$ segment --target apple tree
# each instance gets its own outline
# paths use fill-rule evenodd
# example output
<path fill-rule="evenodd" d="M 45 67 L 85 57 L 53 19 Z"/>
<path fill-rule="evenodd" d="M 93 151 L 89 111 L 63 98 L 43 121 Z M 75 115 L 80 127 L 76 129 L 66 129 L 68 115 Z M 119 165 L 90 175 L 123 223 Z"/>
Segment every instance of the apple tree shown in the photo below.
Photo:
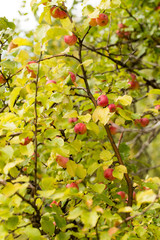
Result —
<path fill-rule="evenodd" d="M 0 234 L 2 240 L 41 240 L 95 239 L 102 240 L 160 239 L 160 183 L 159 172 L 160 108 L 160 62 L 159 58 L 160 50 L 160 3 L 156 0 L 102 0 L 94 7 L 86 1 L 74 0 L 71 6 L 69 1 L 59 0 L 31 0 L 31 7 L 33 12 L 38 19 L 38 26 L 32 33 L 23 32 L 24 37 L 19 37 L 14 23 L 10 22 L 5 18 L 0 18 L 0 144 Z"/>

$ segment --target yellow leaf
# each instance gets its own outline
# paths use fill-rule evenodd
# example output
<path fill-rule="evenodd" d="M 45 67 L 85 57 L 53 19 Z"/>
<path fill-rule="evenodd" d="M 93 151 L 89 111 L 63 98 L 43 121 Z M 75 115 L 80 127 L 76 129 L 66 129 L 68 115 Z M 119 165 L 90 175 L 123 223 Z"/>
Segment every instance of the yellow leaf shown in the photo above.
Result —
<path fill-rule="evenodd" d="M 32 46 L 32 42 L 27 39 L 22 38 L 18 37 L 18 38 L 13 39 L 13 43 L 18 45 L 19 46 Z"/>
<path fill-rule="evenodd" d="M 78 117 L 81 121 L 86 122 L 88 123 L 91 119 L 91 115 L 89 113 L 85 115 L 82 115 Z"/>
<path fill-rule="evenodd" d="M 123 95 L 125 96 L 119 96 L 117 99 L 118 102 L 119 100 L 121 104 L 125 106 L 127 106 L 131 104 L 132 102 L 132 97 L 127 95 Z"/>
<path fill-rule="evenodd" d="M 14 88 L 10 95 L 9 99 L 9 103 L 8 104 L 11 111 L 13 110 L 13 106 L 17 97 L 18 96 L 21 89 L 21 87 L 17 87 L 15 88 Z"/>
<path fill-rule="evenodd" d="M 111 115 L 110 116 L 109 108 L 103 108 L 98 106 L 93 113 L 92 118 L 94 122 L 97 122 L 99 120 L 102 124 L 106 125 L 107 124 L 109 120 Z"/>
<path fill-rule="evenodd" d="M 64 114 L 63 118 L 76 118 L 78 115 L 76 110 L 71 110 L 73 111 L 68 112 L 65 114 Z"/>

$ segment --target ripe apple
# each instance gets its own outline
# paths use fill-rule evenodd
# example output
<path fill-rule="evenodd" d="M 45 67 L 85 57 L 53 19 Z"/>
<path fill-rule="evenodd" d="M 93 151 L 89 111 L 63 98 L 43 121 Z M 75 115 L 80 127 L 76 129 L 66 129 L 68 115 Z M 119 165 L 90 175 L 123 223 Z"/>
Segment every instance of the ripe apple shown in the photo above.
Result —
<path fill-rule="evenodd" d="M 76 76 L 73 72 L 69 72 L 71 79 L 73 83 L 76 81 Z"/>
<path fill-rule="evenodd" d="M 0 74 L 0 84 L 2 84 L 6 82 L 6 80 L 2 74 Z"/>
<path fill-rule="evenodd" d="M 59 18 L 62 19 L 64 19 L 68 17 L 67 13 L 65 11 L 61 10 L 60 10 L 59 14 Z"/>
<path fill-rule="evenodd" d="M 111 112 L 115 112 L 116 110 L 116 105 L 114 104 L 109 104 L 108 107 L 110 111 Z"/>
<path fill-rule="evenodd" d="M 108 102 L 108 97 L 105 95 L 100 95 L 97 100 L 97 105 L 102 107 L 106 107 L 107 106 L 109 101 Z"/>
<path fill-rule="evenodd" d="M 18 45 L 18 44 L 13 43 L 13 41 L 11 41 L 9 45 L 7 51 L 8 49 L 8 53 L 9 52 L 13 49 L 19 46 Z"/>
<path fill-rule="evenodd" d="M 136 75 L 134 73 L 130 73 L 130 75 L 133 81 L 137 80 L 136 79 Z"/>
<path fill-rule="evenodd" d="M 108 22 L 108 16 L 106 14 L 102 13 L 100 15 L 99 13 L 98 19 L 97 17 L 96 21 L 99 26 L 106 26 Z"/>
<path fill-rule="evenodd" d="M 66 185 L 66 188 L 77 188 L 78 191 L 79 189 L 78 184 L 73 182 L 71 183 Z"/>
<path fill-rule="evenodd" d="M 147 118 L 141 118 L 141 125 L 142 127 L 146 127 L 149 123 L 149 119 Z"/>
<path fill-rule="evenodd" d="M 52 207 L 54 205 L 59 206 L 59 203 L 54 200 L 50 203 L 50 205 L 48 206 Z"/>
<path fill-rule="evenodd" d="M 127 26 L 125 24 L 121 23 L 118 24 L 119 29 L 127 28 Z"/>
<path fill-rule="evenodd" d="M 75 133 L 81 135 L 85 134 L 87 130 L 86 125 L 83 123 L 77 123 L 74 128 Z"/>
<path fill-rule="evenodd" d="M 58 164 L 60 166 L 64 168 L 68 167 L 67 166 L 67 162 L 69 161 L 69 158 L 64 157 L 60 155 L 59 155 L 57 156 L 56 157 L 56 161 Z"/>
<path fill-rule="evenodd" d="M 156 105 L 155 108 L 155 109 L 160 110 L 160 105 Z"/>
<path fill-rule="evenodd" d="M 120 191 L 116 193 L 120 196 L 121 196 L 121 199 L 125 199 L 126 194 L 125 193 L 124 191 Z"/>
<path fill-rule="evenodd" d="M 109 128 L 112 135 L 115 135 L 117 132 L 118 127 L 116 126 L 111 125 Z"/>
<path fill-rule="evenodd" d="M 110 168 L 109 168 L 105 170 L 104 173 L 104 177 L 108 180 L 113 181 L 115 178 L 112 173 L 113 173 L 114 169 Z"/>
<path fill-rule="evenodd" d="M 135 122 L 135 125 L 142 127 L 146 127 L 149 123 L 149 119 L 147 118 L 143 118 L 139 119 L 135 119 L 134 124 Z"/>
<path fill-rule="evenodd" d="M 119 38 L 124 38 L 124 30 L 118 30 L 120 29 L 116 30 L 116 33 Z"/>
<path fill-rule="evenodd" d="M 79 120 L 77 119 L 79 118 L 69 118 L 68 121 L 69 123 L 73 123 Z"/>
<path fill-rule="evenodd" d="M 55 18 L 59 18 L 60 14 L 60 9 L 57 7 L 53 6 L 50 10 L 50 12 L 51 16 Z"/>
<path fill-rule="evenodd" d="M 134 90 L 139 89 L 139 82 L 135 80 L 130 81 L 128 82 L 129 86 L 129 88 Z"/>
<path fill-rule="evenodd" d="M 93 26 L 97 26 L 97 23 L 96 18 L 91 18 L 90 23 L 89 21 L 89 25 L 93 27 Z"/>
<path fill-rule="evenodd" d="M 56 84 L 56 81 L 52 80 L 50 80 L 48 79 L 46 83 L 47 84 L 53 83 Z"/>
<path fill-rule="evenodd" d="M 32 138 L 27 137 L 25 138 L 24 139 L 24 143 L 20 143 L 21 145 L 25 145 L 29 144 L 32 140 Z"/>
<path fill-rule="evenodd" d="M 156 12 L 158 10 L 160 10 L 160 2 L 155 8 Z"/>
<path fill-rule="evenodd" d="M 69 45 L 70 46 L 75 45 L 77 41 L 77 37 L 73 34 L 71 35 L 65 35 L 64 38 L 65 43 Z"/>
<path fill-rule="evenodd" d="M 29 66 L 30 64 L 37 63 L 36 61 L 29 61 L 27 64 L 26 68 L 27 68 L 28 73 L 31 73 L 31 77 L 34 78 L 36 77 L 36 72 L 35 74 L 34 70 L 30 69 Z"/>

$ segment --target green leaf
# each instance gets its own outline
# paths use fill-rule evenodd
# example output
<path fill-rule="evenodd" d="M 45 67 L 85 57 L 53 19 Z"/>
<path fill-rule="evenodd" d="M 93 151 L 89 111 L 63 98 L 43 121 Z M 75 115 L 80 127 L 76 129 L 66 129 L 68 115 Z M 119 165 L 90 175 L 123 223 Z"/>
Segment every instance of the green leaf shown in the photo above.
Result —
<path fill-rule="evenodd" d="M 29 238 L 29 240 L 40 240 L 41 236 L 41 235 L 40 231 L 36 228 L 34 228 L 31 226 L 27 226 L 24 231 L 25 231 L 26 234 Z"/>
<path fill-rule="evenodd" d="M 111 160 L 114 155 L 114 153 L 113 155 L 110 151 L 106 150 L 102 150 L 104 151 L 101 151 L 100 155 L 100 159 L 105 160 L 103 161 L 107 161 Z"/>
<path fill-rule="evenodd" d="M 67 163 L 67 171 L 68 173 L 71 177 L 75 177 L 76 175 L 77 165 L 74 161 L 70 161 L 70 159 Z"/>
<path fill-rule="evenodd" d="M 76 170 L 76 176 L 82 179 L 84 179 L 86 176 L 86 170 L 82 164 L 78 164 Z"/>
<path fill-rule="evenodd" d="M 88 171 L 87 171 L 89 175 L 92 175 L 97 169 L 98 168 L 100 167 L 100 164 L 96 162 L 95 162 L 89 166 Z"/>
<path fill-rule="evenodd" d="M 15 102 L 15 101 L 17 98 L 20 92 L 21 88 L 22 87 L 15 87 L 11 93 L 10 95 L 8 104 L 11 111 L 15 110 L 14 109 L 13 107 Z"/>
<path fill-rule="evenodd" d="M 55 232 L 55 227 L 53 223 L 53 218 L 51 219 L 47 216 L 42 216 L 41 221 L 41 226 L 44 232 L 51 235 Z"/>
<path fill-rule="evenodd" d="M 13 43 L 18 45 L 19 46 L 32 46 L 32 42 L 27 39 L 22 38 L 18 37 L 14 39 L 13 38 Z"/>
<path fill-rule="evenodd" d="M 66 226 L 66 222 L 64 218 L 65 217 L 63 217 L 59 215 L 54 215 L 54 217 L 56 224 L 58 227 L 58 228 L 62 228 Z"/>
<path fill-rule="evenodd" d="M 136 195 L 136 200 L 139 206 L 144 203 L 150 203 L 154 202 L 154 201 L 156 197 L 156 194 L 152 191 L 154 190 L 146 190 L 144 191 L 139 192 L 141 191 L 139 191 Z"/>
<path fill-rule="evenodd" d="M 77 111 L 76 110 L 72 110 L 64 114 L 63 118 L 73 118 L 78 117 Z"/>
<path fill-rule="evenodd" d="M 151 89 L 148 94 L 155 94 L 160 95 L 160 89 Z"/>
<path fill-rule="evenodd" d="M 75 208 L 69 212 L 69 214 L 67 218 L 70 220 L 73 220 L 77 218 L 81 215 L 82 211 L 82 208 L 81 207 L 77 207 Z"/>
<path fill-rule="evenodd" d="M 88 211 L 84 210 L 81 215 L 81 219 L 85 226 L 85 227 L 90 228 L 96 227 L 95 226 L 99 217 L 96 211 L 92 210 L 93 211 Z"/>
<path fill-rule="evenodd" d="M 122 117 L 127 120 L 131 120 L 133 119 L 129 116 L 132 115 L 128 112 L 120 108 L 118 108 L 118 112 L 121 116 Z"/>
<path fill-rule="evenodd" d="M 16 216 L 12 216 L 14 217 L 10 217 L 7 221 L 6 223 L 6 227 L 10 230 L 12 230 L 16 228 L 18 224 L 19 220 L 20 219 Z"/>
<path fill-rule="evenodd" d="M 16 161 L 12 162 L 6 164 L 3 170 L 5 174 L 8 174 L 9 170 L 17 165 L 22 162 L 23 162 L 23 159 L 17 159 Z"/>
<path fill-rule="evenodd" d="M 95 183 L 97 184 L 91 185 L 89 186 L 96 192 L 100 194 L 103 192 L 106 186 L 105 184 Z"/>
<path fill-rule="evenodd" d="M 64 35 L 68 35 L 68 30 L 65 29 L 61 27 L 57 26 L 50 28 L 47 32 L 47 37 L 50 39 L 54 39 L 56 37 L 60 37 Z"/>
<path fill-rule="evenodd" d="M 127 169 L 126 168 L 124 165 L 118 165 L 120 166 L 116 166 L 113 172 L 113 176 L 120 180 L 122 180 L 125 172 L 126 173 L 127 173 Z"/>
<path fill-rule="evenodd" d="M 123 212 L 126 213 L 134 211 L 133 210 L 131 207 L 127 206 L 125 207 L 123 207 L 118 210 L 118 212 Z"/>

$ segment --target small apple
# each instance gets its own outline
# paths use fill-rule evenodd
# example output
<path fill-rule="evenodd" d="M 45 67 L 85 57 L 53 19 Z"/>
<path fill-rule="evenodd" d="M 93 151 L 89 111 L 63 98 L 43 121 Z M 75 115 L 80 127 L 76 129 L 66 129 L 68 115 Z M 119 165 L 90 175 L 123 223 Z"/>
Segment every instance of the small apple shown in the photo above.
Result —
<path fill-rule="evenodd" d="M 89 25 L 93 27 L 93 26 L 97 26 L 97 23 L 96 18 L 91 18 L 90 23 L 89 21 Z"/>
<path fill-rule="evenodd" d="M 76 76 L 73 72 L 69 72 L 71 79 L 73 83 L 76 81 Z"/>
<path fill-rule="evenodd" d="M 110 168 L 109 168 L 105 170 L 104 173 L 104 177 L 108 180 L 112 181 L 116 178 L 113 176 L 113 173 L 114 169 Z"/>
<path fill-rule="evenodd" d="M 29 66 L 30 64 L 37 63 L 36 61 L 29 61 L 27 64 L 26 68 L 27 68 L 28 73 L 31 73 L 31 77 L 34 78 L 36 77 L 36 72 L 35 74 L 34 70 L 30 69 Z"/>
<path fill-rule="evenodd" d="M 15 44 L 12 40 L 9 45 L 7 51 L 8 49 L 8 53 L 9 52 L 13 49 L 18 47 L 18 44 Z"/>
<path fill-rule="evenodd" d="M 113 125 L 112 124 L 109 128 L 112 135 L 115 135 L 117 132 L 118 127 Z"/>
<path fill-rule="evenodd" d="M 66 188 L 77 188 L 78 191 L 79 189 L 78 184 L 73 182 L 71 183 L 66 185 Z"/>
<path fill-rule="evenodd" d="M 137 80 L 136 79 L 136 75 L 134 73 L 130 73 L 130 75 L 133 81 Z"/>
<path fill-rule="evenodd" d="M 121 23 L 118 24 L 119 29 L 127 28 L 127 26 L 125 24 Z"/>
<path fill-rule="evenodd" d="M 123 109 L 123 106 L 121 104 L 117 104 L 116 108 L 120 108 Z"/>
<path fill-rule="evenodd" d="M 146 127 L 149 123 L 149 119 L 147 118 L 141 118 L 141 125 L 142 127 Z"/>
<path fill-rule="evenodd" d="M 129 86 L 129 88 L 134 90 L 139 89 L 139 82 L 135 80 L 130 81 L 128 82 Z"/>
<path fill-rule="evenodd" d="M 105 95 L 100 95 L 97 100 L 97 105 L 102 107 L 106 107 L 108 104 L 108 97 Z"/>
<path fill-rule="evenodd" d="M 116 110 L 116 105 L 114 104 L 109 104 L 108 107 L 110 111 L 111 112 L 115 112 Z"/>
<path fill-rule="evenodd" d="M 69 158 L 64 157 L 60 155 L 56 156 L 56 161 L 58 164 L 60 166 L 64 168 L 67 168 L 67 163 L 69 160 Z"/>
<path fill-rule="evenodd" d="M 119 28 L 116 32 L 117 36 L 120 38 L 124 38 L 124 31 L 123 30 L 119 30 Z"/>
<path fill-rule="evenodd" d="M 56 84 L 56 81 L 52 80 L 47 80 L 46 84 L 48 84 L 52 83 Z"/>
<path fill-rule="evenodd" d="M 155 8 L 156 12 L 158 10 L 160 10 L 160 3 L 158 3 L 158 4 Z"/>
<path fill-rule="evenodd" d="M 70 46 L 75 45 L 77 41 L 77 37 L 73 34 L 71 35 L 65 35 L 64 38 L 65 43 L 69 45 Z"/>
<path fill-rule="evenodd" d="M 121 199 L 125 199 L 126 194 L 125 193 L 124 191 L 120 191 L 116 193 L 120 196 L 121 196 Z"/>
<path fill-rule="evenodd" d="M 6 82 L 6 80 L 2 74 L 0 74 L 0 84 L 2 84 Z"/>
<path fill-rule="evenodd" d="M 59 18 L 60 13 L 60 9 L 57 7 L 53 6 L 50 10 L 50 12 L 51 16 L 55 18 Z"/>
<path fill-rule="evenodd" d="M 79 118 L 69 118 L 68 121 L 69 123 L 73 123 L 79 120 L 77 119 Z"/>
<path fill-rule="evenodd" d="M 52 207 L 54 205 L 59 206 L 59 203 L 54 200 L 50 203 L 50 205 L 48 206 Z"/>
<path fill-rule="evenodd" d="M 32 140 L 32 138 L 26 137 L 25 139 L 24 137 L 24 142 L 19 144 L 23 145 L 28 145 Z"/>
<path fill-rule="evenodd" d="M 65 11 L 61 10 L 60 10 L 59 14 L 59 18 L 62 19 L 64 19 L 68 17 L 67 13 Z"/>
<path fill-rule="evenodd" d="M 102 13 L 100 15 L 99 13 L 98 19 L 97 17 L 96 21 L 99 26 L 106 26 L 108 22 L 108 16 L 106 14 Z"/>
<path fill-rule="evenodd" d="M 77 134 L 82 135 L 86 133 L 87 129 L 85 124 L 83 123 L 77 123 L 74 128 L 74 132 Z"/>
<path fill-rule="evenodd" d="M 155 108 L 155 109 L 160 110 L 160 105 L 156 105 Z"/>

